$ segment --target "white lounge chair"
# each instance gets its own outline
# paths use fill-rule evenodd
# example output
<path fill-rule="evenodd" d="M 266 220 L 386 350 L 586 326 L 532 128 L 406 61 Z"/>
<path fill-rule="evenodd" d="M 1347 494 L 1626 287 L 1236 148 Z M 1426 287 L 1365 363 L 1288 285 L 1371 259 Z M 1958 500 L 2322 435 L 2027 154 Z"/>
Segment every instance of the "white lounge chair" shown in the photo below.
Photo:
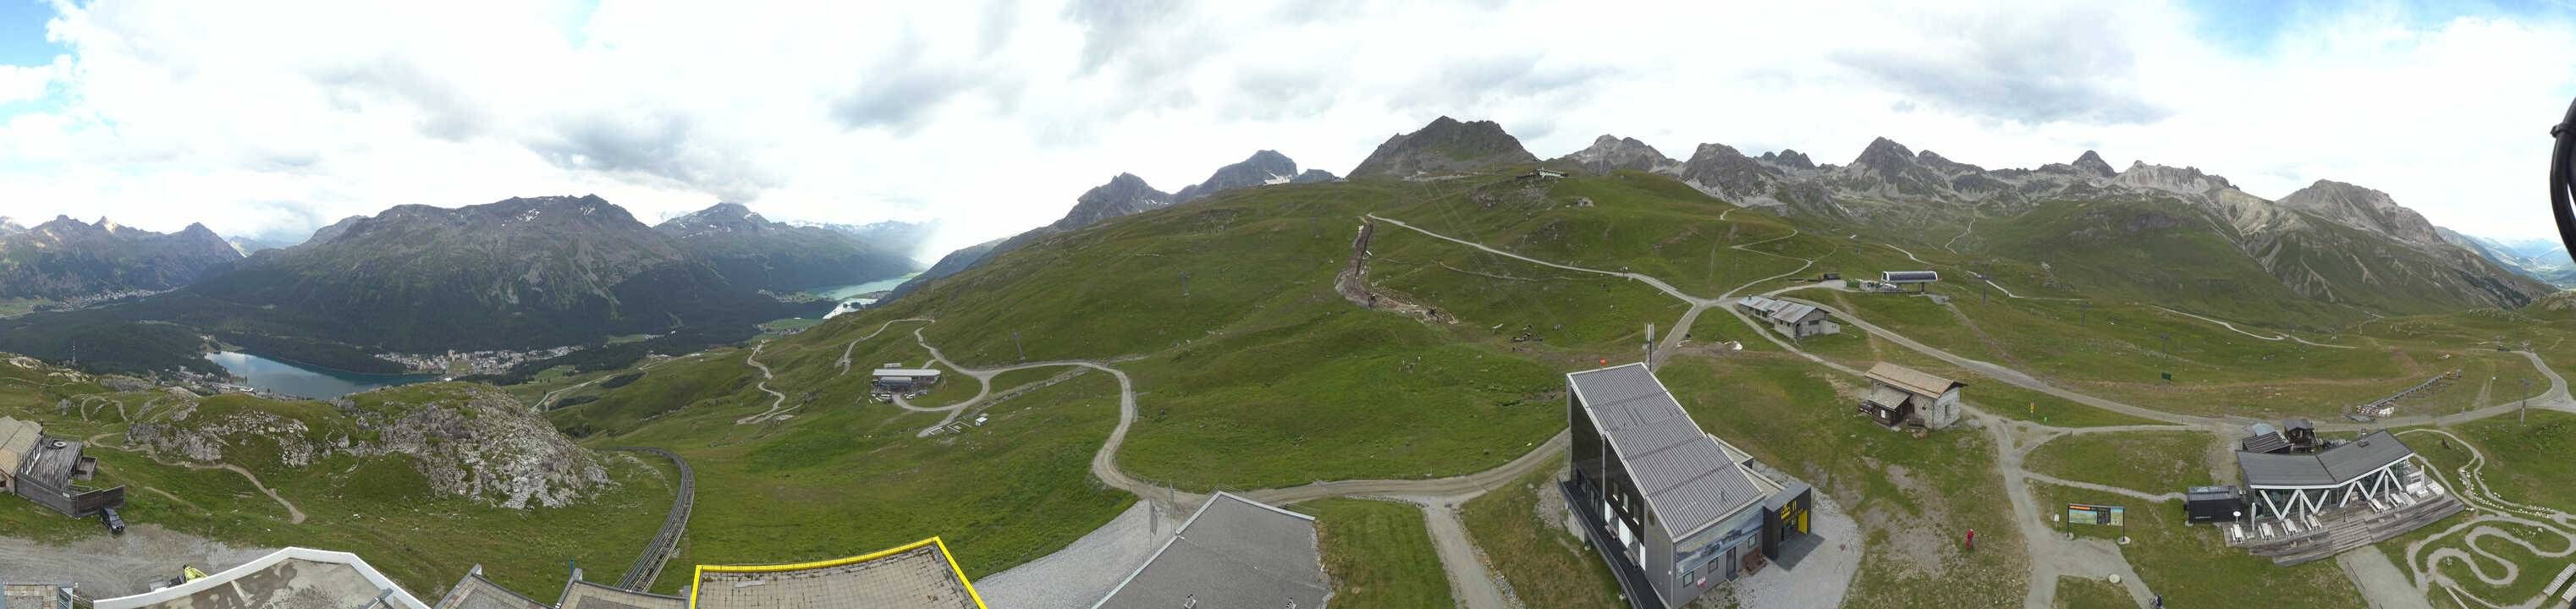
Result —
<path fill-rule="evenodd" d="M 2264 523 L 2259 525 L 2259 529 L 2261 534 L 2261 538 L 2268 540 L 2277 536 L 2269 523 Z"/>
<path fill-rule="evenodd" d="M 2226 528 L 2228 535 L 2228 539 L 2232 542 L 2243 542 L 2245 535 L 2243 529 L 2239 524 L 2233 523 L 2229 523 Z"/>
<path fill-rule="evenodd" d="M 2290 535 L 2295 535 L 2301 532 L 2301 528 L 2295 520 L 2284 520 L 2283 527 L 2286 533 Z"/>

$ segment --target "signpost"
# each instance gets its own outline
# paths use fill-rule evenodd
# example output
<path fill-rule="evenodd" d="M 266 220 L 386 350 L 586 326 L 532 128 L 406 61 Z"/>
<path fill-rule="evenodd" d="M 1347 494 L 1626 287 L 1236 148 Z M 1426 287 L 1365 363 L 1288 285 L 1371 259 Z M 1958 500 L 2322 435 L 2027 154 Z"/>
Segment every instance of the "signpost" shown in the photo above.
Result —
<path fill-rule="evenodd" d="M 2077 524 L 2111 526 L 2121 527 L 2125 531 L 2125 506 L 2068 503 L 2067 508 L 2067 516 L 2066 521 L 2070 526 L 2068 533 L 2072 535 L 2071 525 Z"/>

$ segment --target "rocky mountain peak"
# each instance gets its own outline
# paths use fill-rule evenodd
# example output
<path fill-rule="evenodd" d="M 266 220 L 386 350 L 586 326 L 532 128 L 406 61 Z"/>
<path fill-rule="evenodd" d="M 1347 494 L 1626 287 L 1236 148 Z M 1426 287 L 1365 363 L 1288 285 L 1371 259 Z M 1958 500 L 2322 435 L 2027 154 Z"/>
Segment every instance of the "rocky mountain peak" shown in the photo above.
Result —
<path fill-rule="evenodd" d="M 710 233 L 733 232 L 759 232 L 774 229 L 785 229 L 786 225 L 771 222 L 741 203 L 719 202 L 707 208 L 671 219 L 655 226 L 656 230 L 685 237 Z"/>
<path fill-rule="evenodd" d="M 2440 236 L 2431 224 L 2417 212 L 2398 204 L 2384 192 L 2351 184 L 2327 180 L 2319 180 L 2310 186 L 2294 192 L 2274 202 L 2280 206 L 2314 215 L 2350 227 L 2379 233 L 2410 244 L 2427 245 L 2442 243 Z"/>
<path fill-rule="evenodd" d="M 1185 187 L 1172 195 L 1172 202 L 1185 202 L 1236 189 L 1272 184 L 1280 184 L 1298 181 L 1303 177 L 1295 161 L 1277 151 L 1264 149 L 1257 151 L 1242 161 L 1221 167 L 1203 182 Z M 1331 180 L 1328 172 L 1323 179 Z M 1133 178 L 1122 173 L 1122 177 Z"/>
<path fill-rule="evenodd" d="M 1905 146 L 1884 137 L 1877 137 L 1847 167 L 1851 169 L 1888 176 L 1893 176 L 1914 165 L 1915 154 Z"/>
<path fill-rule="evenodd" d="M 1916 156 L 1915 161 L 1918 165 L 1929 168 L 1946 175 L 1956 175 L 1970 173 L 1982 173 L 1984 169 L 1975 165 L 1952 161 L 1928 149 L 1919 152 Z"/>
<path fill-rule="evenodd" d="M 2070 165 L 2083 173 L 2096 177 L 2107 178 L 2112 177 L 2117 173 L 2096 151 L 2086 150 Z"/>
<path fill-rule="evenodd" d="M 1775 153 L 1765 153 L 1759 160 L 1788 169 L 1804 171 L 1817 169 L 1817 167 L 1808 156 L 1793 149 L 1784 149 Z"/>
<path fill-rule="evenodd" d="M 2119 173 L 2114 179 L 2114 183 L 2137 188 L 2160 190 L 2179 194 L 2196 195 L 2234 186 L 2224 178 L 2206 174 L 2195 167 L 2178 168 L 2135 161 L 2130 168 Z"/>
<path fill-rule="evenodd" d="M 1461 122 L 1443 115 L 1416 132 L 1393 135 L 1350 173 L 1353 178 L 1409 178 L 1425 175 L 1458 173 L 1499 165 L 1538 162 L 1537 158 L 1522 147 L 1520 142 L 1492 121 Z"/>
<path fill-rule="evenodd" d="M 1630 170 L 1654 172 L 1676 170 L 1679 164 L 1651 146 L 1637 139 L 1604 134 L 1596 138 L 1591 146 L 1558 159 L 1560 161 L 1575 164 L 1590 172 L 1605 173 L 1620 170 Z"/>
<path fill-rule="evenodd" d="M 1059 231 L 1069 230 L 1107 219 L 1158 209 L 1173 204 L 1173 195 L 1154 189 L 1143 179 L 1130 173 L 1121 173 L 1102 185 L 1090 189 L 1078 197 L 1076 204 L 1065 216 L 1048 227 Z"/>

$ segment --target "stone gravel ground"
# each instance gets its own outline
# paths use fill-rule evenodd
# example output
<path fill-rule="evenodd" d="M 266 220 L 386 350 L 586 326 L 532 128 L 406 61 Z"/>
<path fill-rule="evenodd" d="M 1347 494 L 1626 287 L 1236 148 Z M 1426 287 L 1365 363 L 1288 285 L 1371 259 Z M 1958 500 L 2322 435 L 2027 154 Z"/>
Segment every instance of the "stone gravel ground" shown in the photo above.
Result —
<path fill-rule="evenodd" d="M 1856 521 L 1822 491 L 1814 493 L 1814 508 L 1811 514 L 1811 532 L 1820 542 L 1791 569 L 1775 563 L 1752 575 L 1733 581 L 1731 595 L 1737 606 L 1754 608 L 1833 609 L 1840 606 L 1861 562 L 1864 541 Z M 1724 596 L 1719 589 L 1705 596 L 1712 598 Z"/>
<path fill-rule="evenodd" d="M 102 527 L 97 534 L 63 545 L 52 545 L 26 539 L 0 536 L 0 580 L 12 583 L 45 583 L 68 582 L 77 584 L 76 593 L 85 598 L 111 598 L 150 591 L 152 582 L 177 577 L 185 566 L 194 566 L 211 573 L 243 564 L 274 550 L 261 548 L 238 548 L 192 535 L 171 531 L 154 524 L 135 524 L 122 536 L 109 536 Z"/>

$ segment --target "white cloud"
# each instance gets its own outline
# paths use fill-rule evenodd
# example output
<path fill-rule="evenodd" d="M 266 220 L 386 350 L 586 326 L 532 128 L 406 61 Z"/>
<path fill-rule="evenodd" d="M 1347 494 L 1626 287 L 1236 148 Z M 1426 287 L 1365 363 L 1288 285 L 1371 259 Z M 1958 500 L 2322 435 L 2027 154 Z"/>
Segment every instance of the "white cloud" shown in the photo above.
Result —
<path fill-rule="evenodd" d="M 1381 140 L 1441 115 L 1499 120 L 1542 156 L 1565 154 L 1607 131 L 1684 153 L 1700 142 L 1727 142 L 1751 152 L 1791 147 L 1843 163 L 1876 135 L 1986 166 L 2038 166 L 2097 148 L 2112 160 L 2198 165 L 2271 197 L 2323 177 L 2385 189 L 2444 225 L 2497 236 L 2541 235 L 2539 135 L 2576 89 L 2576 31 L 2563 21 L 2498 16 L 2427 23 L 2390 8 L 2302 16 L 2257 57 L 2203 39 L 2210 17 L 2154 2 L 1678 4 L 1623 7 L 1538 3 L 837 3 L 810 6 L 605 0 L 585 14 L 578 3 L 131 3 L 60 5 L 50 32 L 71 57 L 53 67 L 0 69 L 0 98 L 55 101 L 0 121 L 0 215 L 45 218 L 59 212 L 169 230 L 199 220 L 224 233 L 265 233 L 400 204 L 464 205 L 523 195 L 598 193 L 650 220 L 730 198 L 777 218 L 837 221 L 942 217 L 952 229 L 935 247 L 980 241 L 1051 221 L 1083 190 L 1125 170 L 1173 190 L 1259 148 L 1279 149 L 1307 166 L 1344 173 Z"/>

